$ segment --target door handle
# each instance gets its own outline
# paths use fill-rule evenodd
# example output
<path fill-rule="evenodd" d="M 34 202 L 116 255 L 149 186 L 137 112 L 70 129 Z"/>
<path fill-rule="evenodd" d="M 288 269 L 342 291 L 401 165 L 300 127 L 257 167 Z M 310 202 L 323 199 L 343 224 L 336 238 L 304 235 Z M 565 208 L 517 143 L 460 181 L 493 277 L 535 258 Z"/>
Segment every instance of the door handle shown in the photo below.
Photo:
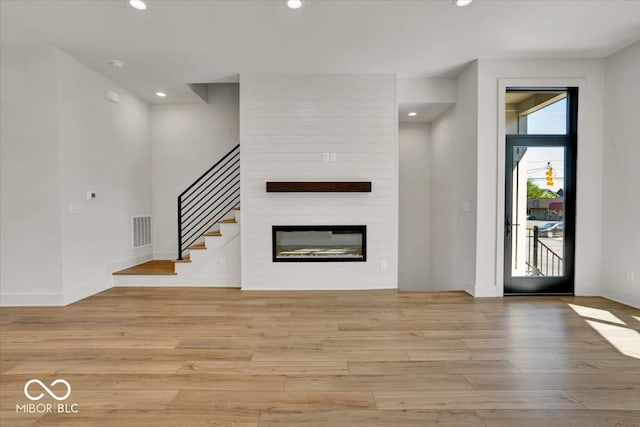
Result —
<path fill-rule="evenodd" d="M 510 218 L 508 215 L 505 220 L 505 231 L 506 237 L 509 237 L 512 231 L 512 227 L 516 227 L 520 225 L 519 223 L 511 223 Z"/>

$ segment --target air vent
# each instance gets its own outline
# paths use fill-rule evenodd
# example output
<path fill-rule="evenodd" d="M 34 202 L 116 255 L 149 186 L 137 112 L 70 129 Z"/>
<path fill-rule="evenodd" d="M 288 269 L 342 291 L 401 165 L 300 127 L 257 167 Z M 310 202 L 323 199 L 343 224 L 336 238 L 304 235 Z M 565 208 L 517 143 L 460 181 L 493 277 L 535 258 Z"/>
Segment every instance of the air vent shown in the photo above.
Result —
<path fill-rule="evenodd" d="M 132 244 L 133 248 L 138 248 L 151 245 L 151 216 L 133 216 L 132 219 Z"/>

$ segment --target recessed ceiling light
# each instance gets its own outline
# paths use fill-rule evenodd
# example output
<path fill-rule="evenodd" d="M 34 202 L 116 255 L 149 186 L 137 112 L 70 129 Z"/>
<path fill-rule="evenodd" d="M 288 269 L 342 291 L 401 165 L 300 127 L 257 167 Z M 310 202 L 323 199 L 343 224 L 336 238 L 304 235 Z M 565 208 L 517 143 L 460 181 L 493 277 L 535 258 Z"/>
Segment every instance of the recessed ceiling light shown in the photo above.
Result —
<path fill-rule="evenodd" d="M 454 5 L 461 7 L 467 6 L 467 5 L 471 4 L 473 0 L 454 0 Z"/>
<path fill-rule="evenodd" d="M 147 9 L 147 5 L 141 0 L 129 0 L 129 4 L 134 8 L 138 10 L 145 10 Z"/>
<path fill-rule="evenodd" d="M 122 69 L 124 66 L 124 62 L 123 62 L 119 60 L 116 59 L 109 61 L 109 65 L 113 66 L 111 67 Z"/>
<path fill-rule="evenodd" d="M 409 111 L 408 116 L 412 117 L 417 116 L 417 113 L 415 112 L 410 112 Z"/>
<path fill-rule="evenodd" d="M 164 92 L 156 92 L 156 94 L 157 96 L 162 98 L 166 97 L 166 93 Z"/>
<path fill-rule="evenodd" d="M 287 6 L 291 9 L 298 9 L 302 7 L 302 0 L 287 0 L 286 3 Z"/>

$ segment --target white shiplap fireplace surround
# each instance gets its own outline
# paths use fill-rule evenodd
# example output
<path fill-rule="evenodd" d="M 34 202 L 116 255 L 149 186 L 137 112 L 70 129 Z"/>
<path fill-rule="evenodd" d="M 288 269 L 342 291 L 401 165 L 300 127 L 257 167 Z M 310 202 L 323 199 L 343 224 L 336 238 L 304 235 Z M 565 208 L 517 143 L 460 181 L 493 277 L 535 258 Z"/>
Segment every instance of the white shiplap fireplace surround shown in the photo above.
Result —
<path fill-rule="evenodd" d="M 265 75 L 243 74 L 240 78 L 241 213 L 242 233 L 242 288 L 249 290 L 305 290 L 397 288 L 398 218 L 398 159 L 396 77 L 391 74 L 281 74 Z M 272 258 L 272 225 L 338 225 L 362 224 L 367 226 L 367 261 L 354 263 L 273 263 Z M 372 181 L 372 192 L 358 193 L 266 193 L 265 186 L 266 181 Z M 323 153 L 335 153 L 335 161 L 323 162 Z"/>

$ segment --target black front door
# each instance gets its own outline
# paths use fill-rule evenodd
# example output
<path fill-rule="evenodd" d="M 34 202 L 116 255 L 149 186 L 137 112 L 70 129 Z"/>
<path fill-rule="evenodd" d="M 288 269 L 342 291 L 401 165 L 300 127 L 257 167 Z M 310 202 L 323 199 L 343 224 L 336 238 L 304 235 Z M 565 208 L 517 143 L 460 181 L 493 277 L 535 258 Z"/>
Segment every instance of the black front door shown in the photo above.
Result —
<path fill-rule="evenodd" d="M 506 177 L 505 224 L 504 294 L 573 294 L 574 284 L 576 155 L 577 88 L 519 89 L 507 89 Z"/>

